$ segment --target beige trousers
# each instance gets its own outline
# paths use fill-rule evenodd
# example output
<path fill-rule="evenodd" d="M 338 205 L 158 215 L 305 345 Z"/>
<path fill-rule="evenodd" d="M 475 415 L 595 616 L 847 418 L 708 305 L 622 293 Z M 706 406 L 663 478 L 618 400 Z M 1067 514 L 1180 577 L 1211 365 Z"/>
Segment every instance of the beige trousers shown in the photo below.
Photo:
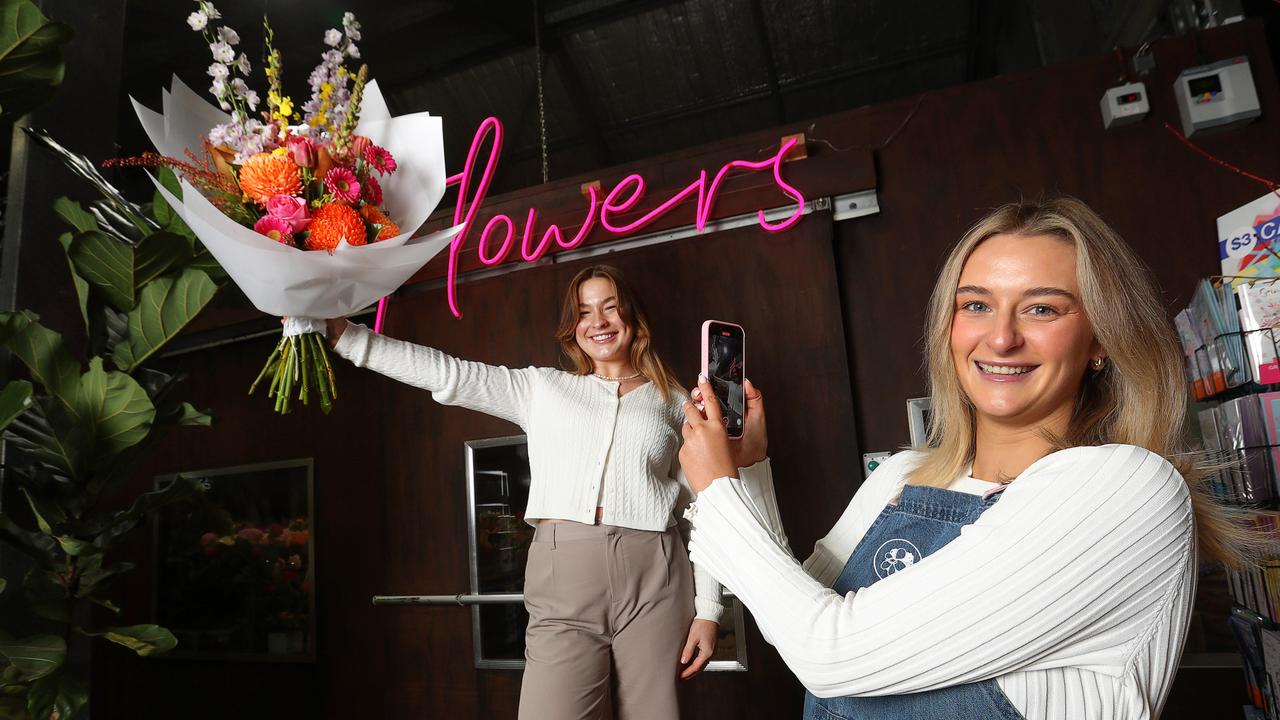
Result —
<path fill-rule="evenodd" d="M 676 693 L 679 657 L 694 615 L 692 572 L 685 547 L 675 527 L 659 532 L 565 522 L 540 524 L 529 552 L 524 594 L 530 618 L 526 633 L 526 660 L 519 707 L 519 720 L 597 720 L 611 715 L 606 711 L 612 693 L 615 720 L 676 720 L 679 714 Z"/>

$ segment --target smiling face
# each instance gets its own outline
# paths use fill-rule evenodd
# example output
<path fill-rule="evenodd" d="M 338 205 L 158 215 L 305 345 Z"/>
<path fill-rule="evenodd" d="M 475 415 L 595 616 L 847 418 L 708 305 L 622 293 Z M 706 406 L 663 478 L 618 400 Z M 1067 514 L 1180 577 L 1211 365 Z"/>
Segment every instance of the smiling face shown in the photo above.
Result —
<path fill-rule="evenodd" d="M 632 327 L 621 317 L 616 291 L 612 282 L 605 278 L 595 277 L 587 280 L 580 285 L 578 293 L 578 307 L 579 317 L 576 327 L 575 336 L 578 346 L 583 350 L 596 366 L 628 364 L 633 332 Z"/>
<path fill-rule="evenodd" d="M 990 237 L 977 246 L 966 261 L 959 280 L 950 335 L 951 355 L 963 390 L 973 404 L 980 429 L 985 423 L 1066 431 L 1082 381 L 1091 359 L 1102 354 L 1082 305 L 1076 275 L 1075 247 L 1069 242 L 1052 236 L 999 235 Z"/>

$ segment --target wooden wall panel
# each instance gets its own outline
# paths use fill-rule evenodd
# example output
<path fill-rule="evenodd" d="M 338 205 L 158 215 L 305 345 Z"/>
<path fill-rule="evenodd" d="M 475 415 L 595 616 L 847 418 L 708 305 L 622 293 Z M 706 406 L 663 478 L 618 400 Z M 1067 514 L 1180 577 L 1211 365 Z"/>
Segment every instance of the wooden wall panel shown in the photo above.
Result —
<path fill-rule="evenodd" d="M 371 607 L 373 594 L 449 594 L 468 588 L 463 442 L 515 433 L 518 428 L 483 414 L 435 404 L 426 393 L 340 363 L 338 407 L 329 418 L 309 410 L 276 420 L 263 397 L 244 397 L 244 388 L 270 347 L 267 342 L 214 348 L 182 359 L 195 379 L 190 390 L 197 405 L 214 407 L 218 421 L 215 430 L 182 430 L 134 483 L 140 488 L 158 473 L 309 456 L 315 458 L 319 659 L 314 665 L 132 659 L 103 648 L 95 682 L 103 717 L 159 718 L 215 681 L 220 689 L 184 715 L 193 718 L 224 717 L 249 705 L 285 711 L 301 696 L 309 716 L 341 718 L 371 715 L 403 717 L 514 718 L 521 674 L 511 671 L 476 671 L 472 666 L 470 613 L 464 608 Z M 467 284 L 468 305 L 463 320 L 451 318 L 442 289 L 406 293 L 392 304 L 386 332 L 472 359 L 516 366 L 557 364 L 558 347 L 553 338 L 562 291 L 579 268 L 604 259 L 630 276 L 650 310 L 657 347 L 688 386 L 697 375 L 700 321 L 711 317 L 741 321 L 749 331 L 748 373 L 767 393 L 780 500 L 797 549 L 809 547 L 831 523 L 851 491 L 857 460 L 852 404 L 839 311 L 830 214 L 818 212 L 782 236 L 745 228 L 558 265 L 543 266 Z M 688 716 L 779 717 L 800 706 L 800 687 L 753 628 L 748 640 L 751 673 L 707 674 L 681 689 Z M 130 577 L 125 603 L 133 623 L 146 621 L 149 568 Z M 132 550 L 148 553 L 143 537 Z"/>

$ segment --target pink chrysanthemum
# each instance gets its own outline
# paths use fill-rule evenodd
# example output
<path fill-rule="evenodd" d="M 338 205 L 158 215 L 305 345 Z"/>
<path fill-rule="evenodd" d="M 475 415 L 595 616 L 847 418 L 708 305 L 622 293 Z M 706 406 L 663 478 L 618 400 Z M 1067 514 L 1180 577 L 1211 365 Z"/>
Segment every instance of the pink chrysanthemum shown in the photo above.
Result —
<path fill-rule="evenodd" d="M 383 201 L 383 195 L 381 187 L 375 177 L 369 175 L 363 184 L 363 197 L 366 203 L 376 206 L 380 206 Z"/>
<path fill-rule="evenodd" d="M 379 146 L 373 145 L 369 145 L 365 150 L 364 156 L 366 161 L 376 170 L 381 174 L 388 174 L 392 173 L 398 168 L 395 159 L 389 151 Z"/>
<path fill-rule="evenodd" d="M 254 224 L 254 230 L 259 233 L 283 244 L 292 245 L 294 241 L 291 231 L 291 227 L 288 222 L 279 218 L 269 215 L 265 215 Z"/>
<path fill-rule="evenodd" d="M 360 197 L 361 185 L 352 171 L 343 167 L 335 167 L 325 175 L 324 182 L 330 193 L 339 200 L 346 202 L 354 202 Z"/>

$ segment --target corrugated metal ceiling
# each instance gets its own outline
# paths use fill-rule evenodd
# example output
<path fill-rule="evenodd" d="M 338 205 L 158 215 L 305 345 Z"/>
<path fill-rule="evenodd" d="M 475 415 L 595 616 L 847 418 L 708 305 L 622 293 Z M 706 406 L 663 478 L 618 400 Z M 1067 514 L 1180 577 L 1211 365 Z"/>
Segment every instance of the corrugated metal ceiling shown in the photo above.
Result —
<path fill-rule="evenodd" d="M 353 10 L 364 25 L 363 56 L 397 112 L 428 110 L 445 118 L 447 154 L 453 168 L 461 164 L 475 128 L 489 114 L 500 117 L 508 131 L 497 191 L 541 181 L 540 112 L 545 120 L 550 177 L 563 177 L 700 143 L 1042 63 L 1038 42 L 1027 38 L 1044 32 L 1027 8 L 1047 1 L 809 0 L 552 0 L 477 3 L 471 0 L 313 0 L 304 7 L 287 0 L 218 1 L 227 22 L 238 29 L 251 57 L 262 54 L 258 30 L 264 12 L 272 18 L 293 96 L 305 94 L 305 76 L 320 54 L 323 29 L 337 25 L 344 10 Z M 129 0 L 124 90 L 145 100 L 156 97 L 169 72 L 176 72 L 197 89 L 205 86 L 206 51 L 199 37 L 187 31 L 183 20 L 193 4 L 163 0 Z M 122 112 L 121 136 L 126 152 L 140 137 Z M 1122 17 L 1115 0 L 1090 0 L 1101 16 Z M 536 87 L 539 58 L 543 64 L 541 98 Z"/>

